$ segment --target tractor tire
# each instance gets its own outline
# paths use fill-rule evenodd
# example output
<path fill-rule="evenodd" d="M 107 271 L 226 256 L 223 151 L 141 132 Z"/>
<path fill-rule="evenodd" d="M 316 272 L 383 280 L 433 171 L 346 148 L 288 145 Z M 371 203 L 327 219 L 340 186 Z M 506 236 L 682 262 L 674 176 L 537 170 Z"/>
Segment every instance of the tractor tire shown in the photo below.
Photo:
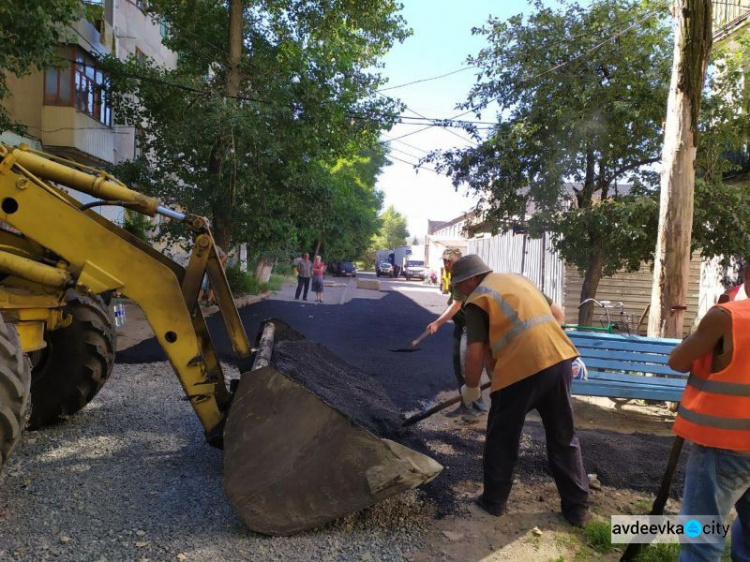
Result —
<path fill-rule="evenodd" d="M 29 361 L 22 351 L 18 335 L 13 325 L 4 322 L 0 316 L 0 470 L 2 468 L 21 437 L 29 416 L 31 402 L 30 398 L 31 370 Z"/>
<path fill-rule="evenodd" d="M 114 363 L 116 332 L 113 314 L 100 297 L 85 297 L 77 295 L 66 304 L 66 312 L 73 316 L 73 322 L 67 327 L 44 333 L 47 347 L 32 355 L 32 371 L 31 394 L 32 409 L 29 424 L 29 429 L 38 429 L 57 423 L 78 412 L 92 400 L 110 376 Z"/>

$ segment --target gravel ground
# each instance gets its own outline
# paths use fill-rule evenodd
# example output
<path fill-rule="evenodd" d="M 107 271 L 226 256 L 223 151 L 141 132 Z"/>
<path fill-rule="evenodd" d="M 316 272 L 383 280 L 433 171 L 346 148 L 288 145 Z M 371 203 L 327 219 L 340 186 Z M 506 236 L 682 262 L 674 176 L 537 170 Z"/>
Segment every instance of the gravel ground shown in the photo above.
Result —
<path fill-rule="evenodd" d="M 519 533 L 527 520 L 515 514 L 512 521 L 498 520 L 497 526 L 471 514 L 468 497 L 477 493 L 481 480 L 482 424 L 467 428 L 438 415 L 410 430 L 431 449 L 430 455 L 447 468 L 434 482 L 317 530 L 292 537 L 266 537 L 249 532 L 225 499 L 222 484 L 222 453 L 206 445 L 201 428 L 159 346 L 152 338 L 119 353 L 113 376 L 93 402 L 66 423 L 35 433 L 27 432 L 0 475 L 0 561 L 101 561 L 179 560 L 190 561 L 293 560 L 407 560 L 442 553 L 443 559 L 467 559 L 466 550 L 480 543 L 479 537 L 494 536 L 489 552 L 516 539 L 502 530 L 520 521 Z M 420 353 L 392 354 L 387 350 L 405 345 L 444 309 L 444 296 L 419 291 L 419 286 L 403 285 L 420 303 L 394 292 L 359 295 L 345 302 L 346 290 L 340 289 L 342 306 L 314 306 L 291 302 L 288 294 L 240 310 L 251 339 L 264 318 L 280 317 L 315 343 L 324 345 L 343 361 L 376 379 L 399 411 L 413 413 L 456 387 L 449 363 L 450 330 L 445 328 L 424 342 Z M 620 490 L 656 490 L 672 438 L 639 434 L 623 435 L 599 429 L 579 431 L 588 472 L 596 472 L 617 498 Z M 542 498 L 538 490 L 551 486 L 541 424 L 529 420 L 525 429 L 517 475 L 520 481 L 511 499 L 516 510 L 531 509 L 529 522 L 537 525 L 558 510 L 555 493 L 541 512 L 524 498 Z M 208 319 L 221 357 L 230 360 L 229 344 L 215 316 Z M 465 534 L 465 542 L 439 536 L 467 522 L 481 525 Z M 454 555 L 446 554 L 445 539 L 460 546 Z M 518 562 L 538 559 L 534 550 L 525 558 L 512 554 Z M 227 366 L 228 378 L 238 377 L 238 372 Z M 624 513 L 622 504 L 609 512 Z M 488 554 L 480 548 L 475 560 Z M 325 298 L 338 298 L 332 289 Z M 680 489 L 681 470 L 674 488 Z"/>
<path fill-rule="evenodd" d="M 36 562 L 42 560 L 99 561 L 182 560 L 189 561 L 254 560 L 401 560 L 423 545 L 422 535 L 433 514 L 417 492 L 407 493 L 318 530 L 291 537 L 266 537 L 249 532 L 226 500 L 222 491 L 222 453 L 205 444 L 200 426 L 167 363 L 117 365 L 110 381 L 89 406 L 65 423 L 41 432 L 27 432 L 0 476 L 0 560 Z"/>

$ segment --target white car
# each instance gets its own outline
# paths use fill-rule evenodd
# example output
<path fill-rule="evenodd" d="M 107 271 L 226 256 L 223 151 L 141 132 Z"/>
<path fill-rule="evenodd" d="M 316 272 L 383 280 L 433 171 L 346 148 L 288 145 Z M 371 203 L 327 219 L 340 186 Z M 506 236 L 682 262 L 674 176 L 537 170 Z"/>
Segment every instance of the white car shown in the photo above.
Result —
<path fill-rule="evenodd" d="M 424 261 L 418 260 L 411 260 L 407 261 L 403 271 L 403 274 L 406 279 L 409 280 L 413 278 L 417 278 L 421 280 L 425 280 L 428 274 L 427 270 L 425 266 Z"/>

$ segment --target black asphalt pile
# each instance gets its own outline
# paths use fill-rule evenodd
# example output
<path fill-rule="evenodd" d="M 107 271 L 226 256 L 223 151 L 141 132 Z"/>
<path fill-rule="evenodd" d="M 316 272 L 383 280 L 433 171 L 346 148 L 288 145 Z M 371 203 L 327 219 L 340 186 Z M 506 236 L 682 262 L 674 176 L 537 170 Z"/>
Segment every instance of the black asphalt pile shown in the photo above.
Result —
<path fill-rule="evenodd" d="M 603 485 L 615 489 L 625 489 L 656 494 L 672 448 L 673 438 L 640 433 L 626 434 L 603 430 L 584 430 L 577 431 L 581 445 L 583 459 L 587 474 L 595 473 Z M 461 484 L 467 482 L 481 483 L 483 478 L 482 463 L 484 440 L 484 428 L 481 423 L 470 427 L 457 427 L 455 431 L 435 430 L 422 431 L 421 436 L 432 450 L 426 452 L 446 468 L 437 479 L 423 486 L 422 490 L 435 503 L 438 516 L 448 515 L 460 508 L 462 500 L 457 491 L 462 489 Z M 529 420 L 524 427 L 515 478 L 528 484 L 552 478 L 547 459 L 545 433 L 542 424 Z M 681 499 L 688 451 L 684 451 L 674 475 L 670 496 L 676 499 Z"/>
<path fill-rule="evenodd" d="M 403 416 L 387 395 L 381 385 L 370 375 L 347 363 L 325 347 L 310 341 L 287 326 L 275 321 L 277 326 L 271 363 L 274 368 L 299 384 L 350 420 L 379 437 L 393 440 L 427 453 L 426 446 L 411 433 L 402 428 Z"/>

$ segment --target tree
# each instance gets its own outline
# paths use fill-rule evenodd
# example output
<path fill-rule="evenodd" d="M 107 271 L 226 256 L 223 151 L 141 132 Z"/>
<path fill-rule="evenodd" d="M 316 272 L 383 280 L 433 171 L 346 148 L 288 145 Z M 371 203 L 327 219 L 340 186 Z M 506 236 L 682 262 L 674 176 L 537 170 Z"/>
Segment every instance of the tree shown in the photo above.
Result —
<path fill-rule="evenodd" d="M 665 137 L 662 164 L 660 213 L 648 331 L 649 336 L 681 337 L 683 333 L 683 320 L 687 299 L 693 215 L 695 167 L 701 98 L 712 42 L 712 0 L 675 0 L 673 7 L 675 26 L 675 47 L 665 129 Z"/>
<path fill-rule="evenodd" d="M 622 267 L 635 268 L 654 251 L 649 236 L 656 207 L 651 191 L 657 180 L 650 167 L 658 158 L 667 88 L 669 37 L 664 8 L 630 0 L 598 0 L 586 7 L 571 3 L 558 11 L 535 2 L 536 11 L 527 18 L 519 14 L 505 22 L 492 18 L 486 27 L 474 31 L 486 37 L 489 45 L 468 61 L 479 68 L 479 79 L 464 107 L 480 111 L 496 101 L 499 121 L 487 131 L 470 128 L 479 146 L 452 150 L 431 156 L 457 185 L 464 182 L 482 195 L 482 218 L 496 230 L 504 230 L 525 219 L 530 209 L 534 209 L 530 223 L 532 236 L 550 230 L 556 248 L 567 262 L 577 266 L 584 276 L 581 300 L 595 296 L 600 279 Z M 589 322 L 592 310 L 589 304 L 581 309 L 579 322 Z"/>
<path fill-rule="evenodd" d="M 712 54 L 712 71 L 708 77 L 701 110 L 696 167 L 695 201 L 692 243 L 692 251 L 699 250 L 704 257 L 722 256 L 724 265 L 729 265 L 732 255 L 750 256 L 750 187 L 742 173 L 741 165 L 747 158 L 750 139 L 750 122 L 743 108 L 750 107 L 750 83 L 747 79 L 747 69 L 750 65 L 750 32 L 746 30 L 732 36 L 731 41 L 715 45 Z"/>
<path fill-rule="evenodd" d="M 3 0 L 0 4 L 0 21 L 2 21 L 2 32 L 0 38 L 0 101 L 8 94 L 7 73 L 17 76 L 22 76 L 36 70 L 40 70 L 54 60 L 57 48 L 68 31 L 66 27 L 84 13 L 81 0 Z M 0 104 L 0 131 L 9 129 L 23 133 L 23 127 L 11 120 L 5 108 Z"/>
<path fill-rule="evenodd" d="M 383 249 L 390 249 L 399 246 L 406 245 L 406 240 L 409 236 L 406 218 L 395 210 L 394 206 L 389 206 L 382 214 L 380 218 L 382 225 L 377 235 L 373 237 L 371 244 L 372 250 Z"/>
<path fill-rule="evenodd" d="M 374 93 L 383 80 L 372 70 L 392 44 L 406 36 L 395 2 L 371 0 L 355 3 L 311 3 L 304 0 L 267 0 L 244 4 L 238 85 L 236 57 L 228 54 L 230 19 L 228 4 L 211 0 L 152 0 L 148 8 L 171 27 L 165 44 L 180 54 L 177 70 L 165 70 L 135 59 L 124 62 L 108 60 L 117 115 L 126 122 L 147 129 L 143 162 L 124 166 L 122 172 L 136 175 L 144 189 L 210 219 L 219 244 L 247 243 L 252 255 L 270 257 L 281 256 L 312 238 L 310 222 L 334 220 L 335 204 L 347 205 L 346 189 L 356 189 L 351 181 L 344 182 L 337 166 L 344 161 L 352 162 L 367 149 L 376 145 L 379 131 L 393 123 L 399 104 Z M 380 206 L 372 185 L 370 193 L 348 208 L 362 210 L 364 217 L 374 215 Z M 368 222 L 362 218 L 364 240 L 369 239 Z"/>
<path fill-rule="evenodd" d="M 387 164 L 384 145 L 377 146 L 351 158 L 341 159 L 331 168 L 322 169 L 321 179 L 329 184 L 328 198 L 316 200 L 310 211 L 311 219 L 307 228 L 302 232 L 302 248 L 316 247 L 316 253 L 324 253 L 326 260 L 355 259 L 363 256 L 370 240 L 380 227 L 380 222 L 377 215 L 382 206 L 383 194 L 375 189 L 375 184 L 383 166 Z"/>

